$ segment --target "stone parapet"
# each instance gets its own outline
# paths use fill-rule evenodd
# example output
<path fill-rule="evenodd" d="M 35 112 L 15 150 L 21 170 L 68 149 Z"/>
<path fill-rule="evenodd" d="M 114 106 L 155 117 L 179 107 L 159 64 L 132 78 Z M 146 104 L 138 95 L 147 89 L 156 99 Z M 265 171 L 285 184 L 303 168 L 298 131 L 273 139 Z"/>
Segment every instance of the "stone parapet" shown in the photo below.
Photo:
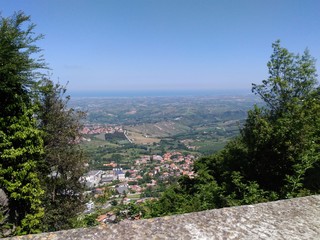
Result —
<path fill-rule="evenodd" d="M 124 240 L 128 239 L 179 239 L 183 240 L 194 239 L 247 239 L 251 240 L 258 239 L 295 239 L 299 240 L 306 239 L 320 239 L 320 195 L 306 197 L 242 206 L 218 209 L 172 216 L 134 221 L 123 221 L 117 224 L 107 225 L 84 229 L 75 229 L 63 231 L 33 235 L 28 235 L 11 238 L 18 240 L 36 240 L 77 239 L 81 240 L 94 239 L 120 239 Z"/>

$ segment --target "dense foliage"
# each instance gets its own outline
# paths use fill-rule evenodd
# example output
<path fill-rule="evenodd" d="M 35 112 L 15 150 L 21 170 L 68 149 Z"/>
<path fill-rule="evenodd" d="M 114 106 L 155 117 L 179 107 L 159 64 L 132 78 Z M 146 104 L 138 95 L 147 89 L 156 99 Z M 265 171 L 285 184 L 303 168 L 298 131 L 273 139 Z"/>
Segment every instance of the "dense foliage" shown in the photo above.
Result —
<path fill-rule="evenodd" d="M 40 50 L 32 44 L 42 36 L 34 37 L 32 33 L 34 25 L 27 26 L 24 31 L 23 24 L 30 19 L 21 13 L 17 13 L 11 18 L 2 18 L 0 25 L 0 136 L 0 187 L 5 193 L 9 199 L 8 204 L 9 212 L 7 228 L 14 228 L 17 233 L 23 233 L 36 232 L 40 230 L 41 222 L 44 212 L 41 201 L 43 193 L 40 183 L 38 168 L 39 164 L 42 160 L 41 156 L 43 153 L 43 141 L 41 137 L 41 133 L 36 127 L 36 122 L 34 116 L 35 110 L 30 96 L 37 76 L 36 70 L 44 67 L 44 63 L 30 56 L 35 54 Z"/>
<path fill-rule="evenodd" d="M 152 203 L 153 216 L 195 211 L 221 207 L 255 203 L 272 200 L 315 194 L 320 192 L 320 157 L 319 153 L 320 135 L 320 99 L 315 66 L 315 61 L 306 50 L 300 57 L 281 47 L 279 40 L 273 44 L 273 53 L 268 63 L 269 75 L 268 79 L 263 81 L 261 85 L 253 84 L 252 92 L 260 96 L 265 103 L 263 107 L 256 106 L 248 112 L 248 116 L 244 126 L 241 130 L 240 136 L 229 142 L 223 150 L 211 156 L 204 157 L 197 161 L 194 167 L 197 175 L 194 179 L 184 178 L 180 179 L 179 183 L 170 187 L 162 196 L 159 201 Z"/>
<path fill-rule="evenodd" d="M 39 81 L 45 77 L 39 71 L 47 67 L 39 54 L 40 50 L 34 43 L 43 36 L 35 36 L 34 31 L 35 24 L 28 24 L 31 19 L 20 12 L 8 18 L 1 17 L 0 22 L 0 191 L 1 195 L 0 218 L 0 237 L 18 234 L 34 233 L 49 229 L 56 229 L 63 228 L 68 225 L 69 218 L 74 217 L 75 213 L 81 206 L 79 199 L 82 194 L 82 190 L 78 179 L 82 175 L 84 166 L 81 153 L 76 150 L 75 142 L 78 132 L 78 122 L 79 118 L 74 115 L 72 110 L 67 110 L 66 105 L 60 94 L 61 88 L 54 86 L 51 81 Z M 59 226 L 52 225 L 48 219 L 59 220 Z M 40 88 L 39 82 L 44 83 Z M 59 209 L 59 212 L 53 211 Z M 51 177 L 55 174 L 55 178 Z"/>
<path fill-rule="evenodd" d="M 67 104 L 69 97 L 63 98 L 66 89 L 58 84 L 53 84 L 53 82 L 47 79 L 42 79 L 40 87 L 40 106 L 38 116 L 40 120 L 39 128 L 42 130 L 44 143 L 44 157 L 45 163 L 42 167 L 42 179 L 45 192 L 44 202 L 45 210 L 45 215 L 43 221 L 46 231 L 52 231 L 70 228 L 72 224 L 71 219 L 84 209 L 83 193 L 84 187 L 79 180 L 84 175 L 84 157 L 83 152 L 79 147 L 80 136 L 79 131 L 81 125 L 80 121 L 84 113 L 67 108 Z"/>

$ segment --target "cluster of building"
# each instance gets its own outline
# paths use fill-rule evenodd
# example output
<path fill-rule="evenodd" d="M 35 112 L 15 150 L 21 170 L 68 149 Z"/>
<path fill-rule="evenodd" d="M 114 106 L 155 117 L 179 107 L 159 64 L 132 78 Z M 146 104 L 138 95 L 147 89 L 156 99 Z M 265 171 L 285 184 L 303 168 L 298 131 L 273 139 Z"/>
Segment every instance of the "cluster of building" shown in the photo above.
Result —
<path fill-rule="evenodd" d="M 116 180 L 123 181 L 125 180 L 125 174 L 122 168 L 115 168 L 111 171 L 93 170 L 88 172 L 82 177 L 81 181 L 85 183 L 86 187 L 91 189 L 107 183 L 111 183 L 111 182 Z"/>
<path fill-rule="evenodd" d="M 135 161 L 135 165 L 141 167 L 141 165 L 146 165 L 151 162 L 154 163 L 155 167 L 151 169 L 148 174 L 152 177 L 157 174 L 160 174 L 162 178 L 173 176 L 187 175 L 192 178 L 194 177 L 194 171 L 192 171 L 192 167 L 196 156 L 190 155 L 185 156 L 179 152 L 167 152 L 162 156 L 158 155 L 148 156 L 143 156 Z"/>
<path fill-rule="evenodd" d="M 162 155 L 145 155 L 136 160 L 134 165 L 129 169 L 123 169 L 117 166 L 115 162 L 106 163 L 105 166 L 112 167 L 114 168 L 108 171 L 96 170 L 90 171 L 84 176 L 82 180 L 86 185 L 96 196 L 103 195 L 104 191 L 104 185 L 107 184 L 113 189 L 114 194 L 105 206 L 111 206 L 111 199 L 121 199 L 122 204 L 127 204 L 133 200 L 138 204 L 147 200 L 148 199 L 155 199 L 152 197 L 139 198 L 140 193 L 145 193 L 147 189 L 154 189 L 160 180 L 164 181 L 171 177 L 178 177 L 182 175 L 186 175 L 193 179 L 195 173 L 192 171 L 195 158 L 194 156 L 189 154 L 185 156 L 179 152 L 168 152 Z M 115 214 L 111 212 L 99 216 L 97 220 L 102 223 L 107 223 L 116 222 L 117 218 Z M 95 207 L 92 201 L 87 204 L 87 212 L 93 211 Z M 134 219 L 140 219 L 139 213 L 137 216 L 133 216 Z"/>
<path fill-rule="evenodd" d="M 163 156 L 157 155 L 148 155 L 142 156 L 135 161 L 135 165 L 130 169 L 125 170 L 118 167 L 116 163 L 113 162 L 103 165 L 115 167 L 111 170 L 106 171 L 98 170 L 94 170 L 89 172 L 83 177 L 82 181 L 85 182 L 86 186 L 91 189 L 107 184 L 109 184 L 116 180 L 121 183 L 121 189 L 116 189 L 118 193 L 129 192 L 139 193 L 143 192 L 146 187 L 153 187 L 157 185 L 157 180 L 164 180 L 170 177 L 178 177 L 182 175 L 186 175 L 193 179 L 194 175 L 192 168 L 195 158 L 194 156 L 189 154 L 185 156 L 179 152 L 167 152 Z M 142 186 L 138 184 L 146 176 L 148 177 L 149 181 Z"/>
<path fill-rule="evenodd" d="M 94 125 L 87 125 L 82 129 L 80 131 L 81 134 L 87 135 L 92 134 L 109 133 L 122 132 L 124 131 L 121 126 L 114 126 L 116 127 L 102 125 L 98 124 Z"/>

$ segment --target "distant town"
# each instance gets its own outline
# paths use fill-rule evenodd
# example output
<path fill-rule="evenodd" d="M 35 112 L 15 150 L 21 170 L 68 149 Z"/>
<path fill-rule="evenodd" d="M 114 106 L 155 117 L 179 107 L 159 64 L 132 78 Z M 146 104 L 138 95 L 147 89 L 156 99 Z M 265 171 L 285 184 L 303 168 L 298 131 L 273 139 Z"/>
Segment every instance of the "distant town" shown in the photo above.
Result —
<path fill-rule="evenodd" d="M 87 166 L 88 172 L 80 179 L 86 185 L 86 195 L 90 200 L 87 204 L 84 214 L 97 216 L 96 221 L 103 223 L 113 223 L 125 218 L 132 219 L 132 215 L 123 212 L 125 208 L 131 204 L 137 205 L 160 198 L 168 186 L 177 182 L 180 177 L 184 176 L 193 179 L 195 175 L 193 168 L 195 161 L 203 155 L 210 154 L 224 147 L 227 141 L 239 133 L 239 126 L 246 116 L 246 110 L 255 103 L 256 99 L 249 96 L 211 97 L 195 98 L 191 97 L 179 98 L 163 98 L 107 99 L 101 98 L 76 100 L 72 103 L 74 108 L 87 112 L 87 120 L 80 132 L 82 136 L 79 142 L 89 155 Z M 141 215 L 137 214 L 133 219 L 139 219 Z"/>
<path fill-rule="evenodd" d="M 143 155 L 134 160 L 130 168 L 125 169 L 118 163 L 114 161 L 108 161 L 102 165 L 109 170 L 92 170 L 86 173 L 81 180 L 86 186 L 87 190 L 87 194 L 93 194 L 94 198 L 96 199 L 104 195 L 106 186 L 112 194 L 102 208 L 112 207 L 111 202 L 115 205 L 122 203 L 126 204 L 134 202 L 138 204 L 148 199 L 152 199 L 158 195 L 152 191 L 157 191 L 159 182 L 164 183 L 169 181 L 169 179 L 176 179 L 183 175 L 193 178 L 194 176 L 193 165 L 196 158 L 193 154 L 184 154 L 178 151 L 168 151 L 161 155 Z M 96 124 L 94 125 L 87 125 L 80 131 L 83 135 L 82 141 L 91 141 L 92 136 L 99 134 L 108 134 L 123 133 L 126 138 L 130 141 L 125 134 L 126 131 L 120 126 L 108 126 Z M 98 221 L 103 222 L 112 222 L 112 218 L 115 221 L 113 212 L 98 217 Z M 96 210 L 95 201 L 90 201 L 87 205 L 86 213 Z M 144 194 L 146 192 L 150 194 Z"/>

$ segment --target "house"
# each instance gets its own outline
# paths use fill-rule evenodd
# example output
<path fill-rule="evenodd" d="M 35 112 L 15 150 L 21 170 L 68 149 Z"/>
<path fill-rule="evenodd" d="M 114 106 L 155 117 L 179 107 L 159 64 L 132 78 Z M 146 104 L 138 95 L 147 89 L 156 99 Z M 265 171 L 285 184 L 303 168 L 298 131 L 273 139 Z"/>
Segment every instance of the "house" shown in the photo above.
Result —
<path fill-rule="evenodd" d="M 170 163 L 170 168 L 174 170 L 178 169 L 178 168 L 173 162 L 171 165 Z"/>
<path fill-rule="evenodd" d="M 92 212 L 93 211 L 95 206 L 93 201 L 91 200 L 85 204 L 87 209 L 86 208 L 85 212 Z"/>
<path fill-rule="evenodd" d="M 113 161 L 112 162 L 104 164 L 103 165 L 103 166 L 112 167 L 114 168 L 117 167 L 118 164 Z"/>
<path fill-rule="evenodd" d="M 104 190 L 103 188 L 97 188 L 93 190 L 93 193 L 98 195 L 103 194 Z"/>
<path fill-rule="evenodd" d="M 98 216 L 96 220 L 101 223 L 115 223 L 116 221 L 116 215 L 115 215 L 112 213 L 108 213 Z"/>
<path fill-rule="evenodd" d="M 153 160 L 157 161 L 161 161 L 164 159 L 159 155 L 153 155 L 152 158 Z"/>
<path fill-rule="evenodd" d="M 84 179 L 85 183 L 88 188 L 92 188 L 98 186 L 101 180 L 101 177 L 103 173 L 101 170 L 92 170 L 94 171 L 89 171 L 86 175 L 85 173 Z"/>
<path fill-rule="evenodd" d="M 98 216 L 96 220 L 101 223 L 105 223 L 107 218 L 107 215 L 105 214 Z"/>
<path fill-rule="evenodd" d="M 129 192 L 128 187 L 127 185 L 121 185 L 117 187 L 116 190 L 119 194 L 124 194 Z"/>
<path fill-rule="evenodd" d="M 122 169 L 123 168 L 114 168 L 113 170 L 113 174 L 114 180 L 124 181 L 125 179 L 125 174 Z"/>
<path fill-rule="evenodd" d="M 137 192 L 141 192 L 142 190 L 142 188 L 138 185 L 133 185 L 129 186 L 132 191 Z"/>
<path fill-rule="evenodd" d="M 103 183 L 103 184 L 112 182 L 114 179 L 113 175 L 109 176 L 111 175 L 104 175 L 101 179 L 101 183 Z"/>

